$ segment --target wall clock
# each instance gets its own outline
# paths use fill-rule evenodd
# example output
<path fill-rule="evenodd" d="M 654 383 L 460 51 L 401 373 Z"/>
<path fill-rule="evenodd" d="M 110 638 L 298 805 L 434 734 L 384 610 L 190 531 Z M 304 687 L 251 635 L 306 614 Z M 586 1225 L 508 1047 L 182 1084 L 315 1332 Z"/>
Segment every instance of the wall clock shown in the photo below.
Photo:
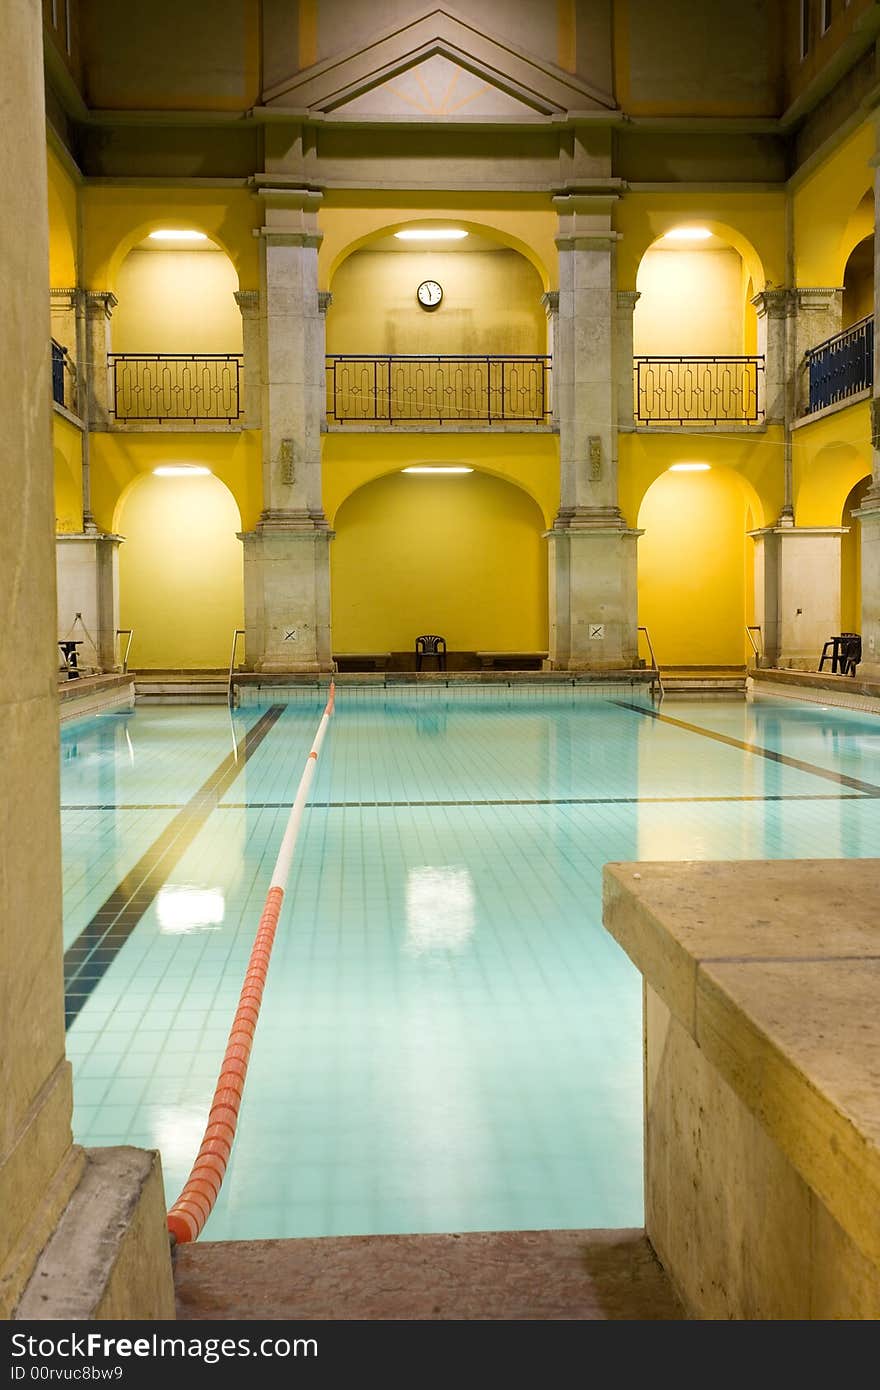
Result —
<path fill-rule="evenodd" d="M 436 309 L 442 300 L 443 292 L 441 285 L 433 280 L 425 280 L 417 287 L 417 299 L 422 308 L 429 310 Z"/>

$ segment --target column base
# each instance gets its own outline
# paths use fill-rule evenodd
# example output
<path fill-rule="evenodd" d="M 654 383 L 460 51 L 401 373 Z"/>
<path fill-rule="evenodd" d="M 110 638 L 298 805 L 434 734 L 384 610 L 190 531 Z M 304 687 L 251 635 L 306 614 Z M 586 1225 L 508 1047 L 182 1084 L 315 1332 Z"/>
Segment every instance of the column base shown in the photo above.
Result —
<path fill-rule="evenodd" d="M 239 534 L 244 546 L 245 632 L 245 667 L 258 672 L 317 674 L 333 670 L 330 623 L 329 543 L 333 536 L 322 513 L 317 523 L 304 513 L 269 514 L 254 532 Z"/>
<path fill-rule="evenodd" d="M 795 527 L 781 524 L 747 533 L 756 541 L 755 572 L 756 622 L 761 626 L 765 657 L 771 665 L 796 670 L 816 670 L 824 643 L 840 630 L 840 542 L 848 527 Z"/>
<path fill-rule="evenodd" d="M 123 1146 L 85 1150 L 85 1162 L 80 1179 L 52 1235 L 42 1251 L 31 1278 L 12 1316 L 14 1321 L 174 1320 L 175 1298 L 159 1153 Z"/>
<path fill-rule="evenodd" d="M 56 560 L 58 636 L 83 638 L 83 645 L 78 654 L 80 664 L 87 667 L 93 666 L 102 673 L 117 670 L 116 633 L 119 623 L 118 548 L 124 537 L 85 530 L 81 533 L 56 535 Z"/>
<path fill-rule="evenodd" d="M 636 541 L 642 532 L 629 529 L 618 513 L 610 526 L 607 519 L 616 509 L 603 510 L 601 514 L 580 512 L 573 526 L 562 528 L 558 519 L 548 536 L 550 616 L 549 663 L 551 669 L 584 670 L 631 669 L 638 665 Z"/>
<path fill-rule="evenodd" d="M 869 679 L 880 679 L 880 490 L 876 491 L 872 488 L 863 499 L 861 508 L 854 514 L 859 520 L 861 531 L 861 593 L 862 597 L 860 627 L 862 639 L 862 661 L 857 670 L 857 676 Z"/>

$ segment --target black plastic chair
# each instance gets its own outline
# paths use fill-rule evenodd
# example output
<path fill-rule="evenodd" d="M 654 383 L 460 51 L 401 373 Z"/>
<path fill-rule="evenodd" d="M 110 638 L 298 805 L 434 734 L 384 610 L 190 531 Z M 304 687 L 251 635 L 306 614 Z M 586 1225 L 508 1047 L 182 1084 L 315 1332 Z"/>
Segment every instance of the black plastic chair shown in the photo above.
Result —
<path fill-rule="evenodd" d="M 447 647 L 445 638 L 437 635 L 420 635 L 415 639 L 416 669 L 421 671 L 423 658 L 427 656 L 436 656 L 438 664 L 438 669 L 446 670 L 446 657 Z"/>
<path fill-rule="evenodd" d="M 841 640 L 838 661 L 839 674 L 855 676 L 857 666 L 862 658 L 862 644 L 861 635 L 854 633 L 843 633 L 839 635 Z"/>

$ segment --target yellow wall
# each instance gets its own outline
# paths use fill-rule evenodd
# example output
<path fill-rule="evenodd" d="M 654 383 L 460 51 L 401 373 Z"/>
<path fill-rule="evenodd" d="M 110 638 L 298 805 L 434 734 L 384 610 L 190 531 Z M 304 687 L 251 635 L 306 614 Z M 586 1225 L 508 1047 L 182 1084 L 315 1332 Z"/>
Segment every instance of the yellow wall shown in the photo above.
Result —
<path fill-rule="evenodd" d="M 634 309 L 634 351 L 636 355 L 742 355 L 744 314 L 743 265 L 740 255 L 732 249 L 690 250 L 669 250 L 656 247 L 648 251 L 639 266 L 637 288 L 641 296 Z"/>
<path fill-rule="evenodd" d="M 78 233 L 77 210 L 77 188 L 69 174 L 50 147 L 47 152 L 49 232 L 50 284 L 52 288 L 74 288 L 77 283 L 77 261 Z"/>
<path fill-rule="evenodd" d="M 412 464 L 460 464 L 479 468 L 481 472 L 513 482 L 537 502 L 546 527 L 551 526 L 559 507 L 559 469 L 558 436 L 545 433 L 451 433 L 447 435 L 406 433 L 358 434 L 340 430 L 324 436 L 322 479 L 324 509 L 332 526 L 342 502 L 364 484 Z"/>
<path fill-rule="evenodd" d="M 227 256 L 217 251 L 135 249 L 128 255 L 119 270 L 115 292 L 119 301 L 111 321 L 113 351 L 124 353 L 240 353 L 242 349 L 242 317 L 233 296 L 239 285 L 235 270 Z"/>
<path fill-rule="evenodd" d="M 207 466 L 226 486 L 235 498 L 241 517 L 242 529 L 249 530 L 256 524 L 262 505 L 260 432 L 157 433 L 97 433 L 91 435 L 91 478 L 92 508 L 99 528 L 111 532 L 119 530 L 122 520 L 118 512 L 119 500 L 126 488 L 139 476 L 150 472 L 159 464 L 192 464 Z"/>
<path fill-rule="evenodd" d="M 333 646 L 336 652 L 379 651 L 412 651 L 417 634 L 438 633 L 445 636 L 450 650 L 544 650 L 547 643 L 547 556 L 540 510 L 521 490 L 479 472 L 442 478 L 431 475 L 405 475 L 398 472 L 362 487 L 343 504 L 335 520 L 336 538 L 331 548 Z"/>
<path fill-rule="evenodd" d="M 442 196 L 432 192 L 408 192 L 404 205 L 393 200 L 401 196 L 380 191 L 351 190 L 326 190 L 319 218 L 323 239 L 319 252 L 319 285 L 328 289 L 341 262 L 371 239 L 405 226 L 416 225 L 422 220 L 443 221 L 492 237 L 525 255 L 537 267 L 545 289 L 558 284 L 558 260 L 555 242 L 559 221 L 548 194 L 458 193 L 452 208 L 442 201 Z"/>
<path fill-rule="evenodd" d="M 133 629 L 131 664 L 136 669 L 165 668 L 222 668 L 228 663 L 232 631 L 243 626 L 243 574 L 242 545 L 235 535 L 241 526 L 238 510 L 229 491 L 214 477 L 166 478 L 149 475 L 136 481 L 121 503 L 119 523 L 126 540 L 120 548 L 120 625 Z"/>
<path fill-rule="evenodd" d="M 849 327 L 860 319 L 873 314 L 874 290 L 874 235 L 869 235 L 858 244 L 849 258 L 845 271 L 842 321 L 843 327 Z"/>
<path fill-rule="evenodd" d="M 430 354 L 533 354 L 546 352 L 547 318 L 541 299 L 544 289 L 535 267 L 515 251 L 363 251 L 356 252 L 342 263 L 332 282 L 333 301 L 327 317 L 327 350 L 331 353 Z M 439 308 L 425 312 L 416 301 L 416 287 L 426 278 L 438 281 L 445 292 Z"/>
<path fill-rule="evenodd" d="M 862 624 L 861 603 L 861 526 L 859 518 L 852 515 L 861 506 L 863 498 L 870 484 L 870 478 L 866 477 L 851 490 L 844 507 L 842 524 L 850 529 L 841 537 L 841 631 L 860 632 Z"/>
<path fill-rule="evenodd" d="M 740 252 L 757 294 L 768 283 L 777 285 L 786 284 L 785 229 L 785 195 L 781 192 L 731 193 L 712 189 L 702 192 L 638 192 L 630 190 L 615 206 L 614 225 L 621 235 L 617 248 L 618 285 L 619 289 L 635 289 L 639 263 L 653 243 L 663 234 L 682 224 L 703 225 Z"/>
<path fill-rule="evenodd" d="M 869 402 L 862 401 L 808 425 L 802 426 L 793 432 L 793 492 L 796 524 L 802 526 L 839 526 L 845 501 L 852 487 L 871 472 L 870 421 Z"/>
<path fill-rule="evenodd" d="M 842 285 L 846 260 L 856 243 L 872 229 L 872 211 L 868 203 L 862 203 L 864 193 L 873 186 L 874 171 L 870 163 L 874 153 L 873 123 L 867 120 L 824 161 L 795 189 L 793 197 L 793 228 L 796 283 L 800 286 L 837 287 Z"/>
<path fill-rule="evenodd" d="M 87 289 L 115 290 L 119 269 L 126 256 L 150 231 L 162 228 L 188 228 L 202 231 L 229 255 L 238 276 L 238 289 L 259 288 L 258 245 L 252 230 L 261 224 L 260 204 L 248 190 L 228 187 L 203 189 L 175 186 L 146 187 L 113 183 L 88 185 L 81 191 L 84 235 L 83 284 Z"/>
<path fill-rule="evenodd" d="M 619 439 L 619 493 L 621 510 L 631 525 L 636 526 L 644 496 L 650 485 L 676 462 L 706 462 L 716 469 L 729 469 L 739 475 L 756 519 L 755 526 L 769 525 L 778 518 L 784 502 L 784 444 L 782 426 L 773 426 L 762 432 L 725 435 L 712 432 L 696 435 L 672 433 L 621 435 Z"/>
<path fill-rule="evenodd" d="M 639 622 L 649 628 L 659 665 L 740 665 L 744 663 L 745 625 L 750 619 L 751 604 L 746 581 L 753 543 L 745 534 L 749 523 L 749 499 L 740 477 L 724 468 L 702 473 L 666 473 L 648 490 L 640 510 L 638 524 L 645 534 L 639 539 Z"/>
<path fill-rule="evenodd" d="M 56 533 L 75 533 L 82 531 L 82 434 L 76 427 L 53 411 L 53 436 Z"/>

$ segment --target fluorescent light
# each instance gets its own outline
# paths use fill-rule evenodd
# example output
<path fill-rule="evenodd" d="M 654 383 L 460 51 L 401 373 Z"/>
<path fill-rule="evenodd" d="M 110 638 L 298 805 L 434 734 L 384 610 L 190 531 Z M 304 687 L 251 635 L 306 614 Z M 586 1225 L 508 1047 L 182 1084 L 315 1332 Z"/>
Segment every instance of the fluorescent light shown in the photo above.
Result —
<path fill-rule="evenodd" d="M 405 473 L 428 474 L 465 474 L 473 472 L 472 467 L 462 466 L 438 466 L 425 465 L 421 466 L 409 466 L 400 471 Z"/>
<path fill-rule="evenodd" d="M 204 241 L 208 239 L 205 233 L 191 229 L 176 230 L 172 229 L 160 229 L 149 233 L 149 239 L 161 240 Z"/>
<path fill-rule="evenodd" d="M 193 465 L 162 465 L 153 469 L 153 475 L 166 477 L 171 476 L 185 476 L 210 475 L 211 470 L 205 466 Z"/>
<path fill-rule="evenodd" d="M 468 234 L 467 230 L 450 228 L 414 228 L 401 230 L 394 233 L 396 239 L 409 240 L 457 240 L 465 238 Z"/>
<path fill-rule="evenodd" d="M 695 227 L 683 226 L 683 227 L 672 229 L 661 237 L 660 240 L 671 240 L 694 241 L 705 240 L 711 237 L 712 233 L 709 229 L 702 227 Z"/>
<path fill-rule="evenodd" d="M 688 472 L 692 472 L 709 471 L 711 467 L 708 463 L 702 462 L 682 462 L 671 465 L 669 471 Z"/>

